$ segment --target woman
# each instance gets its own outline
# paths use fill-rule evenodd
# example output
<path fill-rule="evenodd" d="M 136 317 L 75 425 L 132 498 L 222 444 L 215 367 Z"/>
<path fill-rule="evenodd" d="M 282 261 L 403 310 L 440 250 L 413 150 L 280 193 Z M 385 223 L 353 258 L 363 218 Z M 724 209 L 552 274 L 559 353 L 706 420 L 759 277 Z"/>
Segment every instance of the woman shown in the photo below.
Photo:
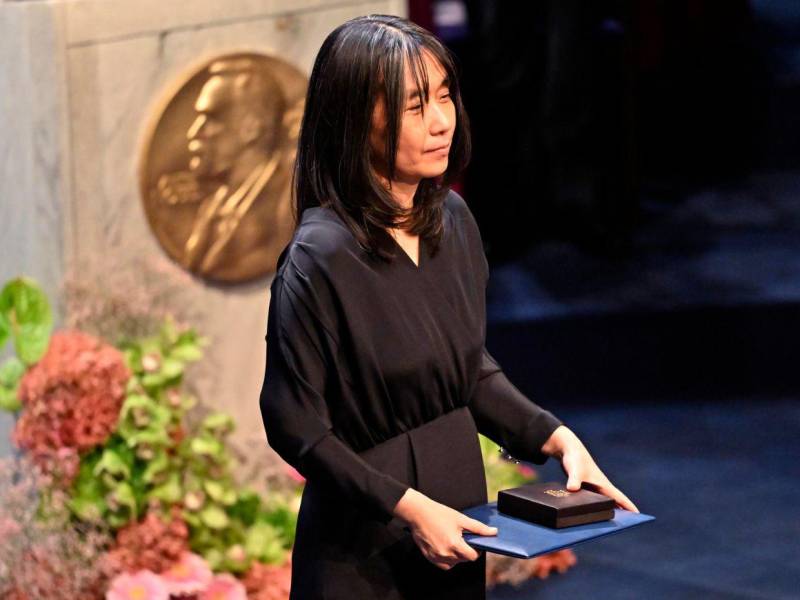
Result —
<path fill-rule="evenodd" d="M 268 312 L 266 373 L 259 403 L 269 444 L 306 478 L 293 549 L 291 598 L 304 599 L 485 598 L 485 557 L 463 541 L 462 531 L 494 536 L 496 530 L 466 516 L 459 510 L 487 501 L 486 484 L 477 433 L 485 434 L 518 458 L 542 465 L 550 455 L 560 459 L 572 491 L 589 482 L 631 511 L 636 507 L 603 475 L 577 437 L 553 415 L 520 394 L 485 348 L 485 288 L 489 273 L 478 228 L 464 200 L 447 187 L 469 161 L 469 131 L 451 54 L 428 32 L 398 16 L 372 15 L 347 21 L 331 33 L 320 48 L 310 79 L 293 181 L 299 225 L 279 258 Z"/>

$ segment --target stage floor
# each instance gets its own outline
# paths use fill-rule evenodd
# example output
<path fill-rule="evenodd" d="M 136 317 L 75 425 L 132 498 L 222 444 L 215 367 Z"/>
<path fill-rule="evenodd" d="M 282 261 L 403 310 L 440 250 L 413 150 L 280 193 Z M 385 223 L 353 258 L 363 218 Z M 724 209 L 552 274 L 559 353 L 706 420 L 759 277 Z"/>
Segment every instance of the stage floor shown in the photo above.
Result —
<path fill-rule="evenodd" d="M 728 401 L 686 402 L 679 400 L 655 405 L 555 406 L 560 417 L 579 435 L 608 477 L 644 511 L 658 518 L 643 528 L 574 548 L 579 562 L 564 575 L 555 573 L 545 580 L 531 580 L 521 587 L 500 586 L 489 592 L 490 600 L 587 598 L 620 599 L 797 599 L 800 566 L 797 557 L 800 524 L 800 403 L 796 397 L 779 399 L 754 397 Z M 564 480 L 559 464 L 551 460 L 538 471 L 543 480 Z"/>

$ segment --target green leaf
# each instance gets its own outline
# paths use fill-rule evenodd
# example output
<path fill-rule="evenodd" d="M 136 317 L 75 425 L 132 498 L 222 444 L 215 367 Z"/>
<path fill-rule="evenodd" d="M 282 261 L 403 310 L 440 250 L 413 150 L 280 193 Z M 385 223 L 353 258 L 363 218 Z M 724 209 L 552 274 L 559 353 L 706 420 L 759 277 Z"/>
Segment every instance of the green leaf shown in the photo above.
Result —
<path fill-rule="evenodd" d="M 17 393 L 17 388 L 9 389 L 4 387 L 0 387 L 0 409 L 10 412 L 15 412 L 20 410 L 21 406 Z"/>
<path fill-rule="evenodd" d="M 248 556 L 265 563 L 277 563 L 283 558 L 285 550 L 283 540 L 280 531 L 268 523 L 262 522 L 257 522 L 247 531 L 244 545 Z"/>
<path fill-rule="evenodd" d="M 116 509 L 111 511 L 113 515 L 118 516 L 125 517 L 125 522 L 136 520 L 138 514 L 136 501 L 133 489 L 128 482 L 121 482 L 111 490 L 109 495 L 106 498 L 107 505 L 111 508 L 111 503 L 109 496 L 116 502 L 117 506 Z"/>
<path fill-rule="evenodd" d="M 190 526 L 195 529 L 201 528 L 203 524 L 199 516 L 191 511 L 185 511 L 181 514 L 183 519 Z"/>
<path fill-rule="evenodd" d="M 209 415 L 203 419 L 201 427 L 205 430 L 214 433 L 227 434 L 234 430 L 235 426 L 233 418 L 229 414 L 218 412 Z"/>
<path fill-rule="evenodd" d="M 25 365 L 15 356 L 11 356 L 6 359 L 0 367 L 0 386 L 11 388 L 16 386 L 26 371 Z"/>
<path fill-rule="evenodd" d="M 7 341 L 10 335 L 10 324 L 4 314 L 0 312 L 0 351 Z"/>
<path fill-rule="evenodd" d="M 128 445 L 132 447 L 140 443 L 149 443 L 156 446 L 166 445 L 171 442 L 166 429 L 171 419 L 171 411 L 146 395 L 132 394 L 127 397 L 121 410 L 118 428 L 118 433 L 126 440 Z M 146 417 L 146 425 L 138 426 L 135 417 L 135 413 L 144 413 Z"/>
<path fill-rule="evenodd" d="M 106 489 L 103 483 L 94 474 L 94 469 L 98 463 L 102 455 L 102 451 L 98 448 L 91 451 L 81 459 L 78 472 L 72 487 L 74 496 L 93 497 L 99 498 L 103 496 Z"/>
<path fill-rule="evenodd" d="M 24 364 L 15 356 L 11 356 L 4 361 L 0 368 L 0 409 L 12 412 L 18 411 L 21 407 L 17 392 L 19 382 L 25 372 L 26 368 Z"/>
<path fill-rule="evenodd" d="M 106 509 L 105 501 L 101 498 L 81 497 L 75 497 L 68 499 L 67 504 L 68 508 L 80 519 L 86 521 L 95 521 L 101 519 Z"/>
<path fill-rule="evenodd" d="M 235 489 L 216 480 L 207 479 L 203 481 L 203 488 L 211 499 L 225 506 L 231 506 L 235 504 L 238 498 L 238 494 Z"/>
<path fill-rule="evenodd" d="M 106 448 L 93 470 L 93 474 L 97 477 L 101 478 L 107 486 L 112 487 L 122 480 L 129 479 L 131 475 L 130 467 L 116 451 Z"/>
<path fill-rule="evenodd" d="M 137 346 L 131 346 L 124 349 L 123 353 L 126 365 L 134 374 L 141 374 L 143 370 L 141 363 L 142 354 L 141 349 Z"/>
<path fill-rule="evenodd" d="M 130 394 L 125 400 L 121 412 L 125 415 L 135 407 L 149 407 L 154 401 L 148 396 L 144 394 Z"/>
<path fill-rule="evenodd" d="M 184 394 L 182 397 L 181 409 L 185 411 L 189 410 L 197 405 L 198 401 L 196 397 L 190 394 Z"/>
<path fill-rule="evenodd" d="M 141 444 L 148 444 L 157 447 L 164 447 L 170 445 L 171 439 L 166 430 L 154 427 L 137 431 L 128 435 L 126 439 L 129 447 L 134 448 Z"/>
<path fill-rule="evenodd" d="M 159 338 L 149 337 L 147 338 L 141 338 L 138 340 L 138 344 L 141 350 L 143 356 L 146 355 L 153 354 L 158 355 L 160 361 L 162 353 L 162 345 Z"/>
<path fill-rule="evenodd" d="M 180 332 L 175 344 L 177 346 L 188 344 L 195 345 L 199 347 L 207 345 L 209 339 L 199 336 L 197 331 L 193 328 L 188 328 Z"/>
<path fill-rule="evenodd" d="M 224 558 L 224 554 L 220 550 L 216 548 L 210 548 L 206 550 L 202 554 L 212 571 L 217 571 L 222 566 Z"/>
<path fill-rule="evenodd" d="M 193 438 L 190 443 L 190 450 L 194 453 L 203 456 L 217 457 L 221 455 L 224 449 L 220 441 L 212 437 L 202 435 Z"/>
<path fill-rule="evenodd" d="M 249 557 L 245 556 L 243 560 L 239 561 L 234 560 L 226 554 L 222 566 L 222 571 L 234 574 L 236 576 L 245 574 L 253 562 Z"/>
<path fill-rule="evenodd" d="M 169 468 L 169 457 L 165 451 L 160 450 L 152 460 L 148 462 L 142 476 L 145 482 L 152 483 L 155 478 Z"/>
<path fill-rule="evenodd" d="M 104 498 L 107 489 L 101 480 L 94 476 L 93 471 L 100 458 L 102 452 L 98 449 L 94 449 L 81 458 L 78 473 L 72 485 L 71 497 L 66 504 L 78 518 L 85 520 L 92 520 L 101 518 L 106 510 Z"/>
<path fill-rule="evenodd" d="M 145 392 L 141 384 L 139 376 L 133 374 L 128 380 L 126 384 L 125 389 L 126 396 L 133 395 Z"/>
<path fill-rule="evenodd" d="M 41 288 L 34 280 L 23 276 L 9 281 L 0 292 L 0 312 L 3 316 L 3 323 L 0 327 L 0 340 L 5 341 L 9 335 L 13 338 L 16 354 L 26 365 L 31 365 L 38 361 L 47 349 L 53 324 L 53 317 L 49 302 Z"/>
<path fill-rule="evenodd" d="M 216 481 L 207 479 L 203 481 L 203 487 L 210 497 L 214 500 L 219 502 L 225 493 L 225 487 L 220 483 Z"/>
<path fill-rule="evenodd" d="M 282 532 L 285 548 L 290 548 L 294 541 L 298 514 L 286 502 L 272 500 L 269 507 L 262 507 L 256 521 L 263 521 L 268 523 L 277 529 Z"/>
<path fill-rule="evenodd" d="M 171 473 L 167 481 L 161 485 L 152 489 L 148 495 L 148 497 L 156 498 L 166 503 L 171 504 L 179 502 L 183 496 L 183 492 L 180 481 L 180 476 L 176 473 Z M 185 520 L 189 522 L 189 511 L 184 511 L 187 518 Z M 199 525 L 199 521 L 190 524 L 195 526 Z"/>
<path fill-rule="evenodd" d="M 120 513 L 117 514 L 113 513 L 109 513 L 105 518 L 106 522 L 114 529 L 120 529 L 128 525 L 133 522 L 132 518 L 126 514 Z"/>
<path fill-rule="evenodd" d="M 171 346 L 177 342 L 179 334 L 174 319 L 171 315 L 167 315 L 160 327 L 160 333 L 162 344 L 165 346 Z"/>
<path fill-rule="evenodd" d="M 184 366 L 182 362 L 171 357 L 167 357 L 162 361 L 161 374 L 166 381 L 172 381 L 181 377 L 184 370 Z"/>
<path fill-rule="evenodd" d="M 199 347 L 195 344 L 186 343 L 175 347 L 170 352 L 170 356 L 184 362 L 191 362 L 196 361 L 202 358 L 203 354 Z"/>
<path fill-rule="evenodd" d="M 228 516 L 222 508 L 214 504 L 209 504 L 201 510 L 200 517 L 203 523 L 212 529 L 223 529 L 228 526 L 229 522 Z"/>
<path fill-rule="evenodd" d="M 229 511 L 232 516 L 241 520 L 245 525 L 249 526 L 254 523 L 262 502 L 261 497 L 255 492 L 251 490 L 247 490 L 238 494 L 238 499 Z"/>
<path fill-rule="evenodd" d="M 144 387 L 150 390 L 163 386 L 167 380 L 161 372 L 156 372 L 154 373 L 148 373 L 141 376 L 141 382 Z"/>
<path fill-rule="evenodd" d="M 238 499 L 238 495 L 237 491 L 233 488 L 228 488 L 224 493 L 220 501 L 223 505 L 227 506 L 231 506 L 235 504 Z"/>

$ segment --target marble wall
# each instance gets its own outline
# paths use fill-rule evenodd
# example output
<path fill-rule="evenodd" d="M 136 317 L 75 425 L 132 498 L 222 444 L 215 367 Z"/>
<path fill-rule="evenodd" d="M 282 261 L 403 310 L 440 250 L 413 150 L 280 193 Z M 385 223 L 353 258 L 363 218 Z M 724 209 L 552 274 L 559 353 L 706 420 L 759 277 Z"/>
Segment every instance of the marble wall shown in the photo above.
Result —
<path fill-rule="evenodd" d="M 24 272 L 42 283 L 63 317 L 60 285 L 64 272 L 78 261 L 94 258 L 98 266 L 93 276 L 102 284 L 104 272 L 129 257 L 152 256 L 181 276 L 182 269 L 168 260 L 149 229 L 138 191 L 138 158 L 151 114 L 175 80 L 215 55 L 237 51 L 258 51 L 276 54 L 308 74 L 324 37 L 341 22 L 358 15 L 372 13 L 407 14 L 404 0 L 194 0 L 128 0 L 0 1 L 0 282 Z M 191 276 L 187 297 L 203 318 L 195 325 L 212 340 L 203 363 L 192 370 L 202 401 L 233 414 L 240 426 L 232 441 L 247 457 L 275 458 L 265 439 L 257 403 L 264 370 L 269 278 L 239 286 L 213 286 Z M 8 418 L 0 425 L 0 452 L 7 451 Z"/>

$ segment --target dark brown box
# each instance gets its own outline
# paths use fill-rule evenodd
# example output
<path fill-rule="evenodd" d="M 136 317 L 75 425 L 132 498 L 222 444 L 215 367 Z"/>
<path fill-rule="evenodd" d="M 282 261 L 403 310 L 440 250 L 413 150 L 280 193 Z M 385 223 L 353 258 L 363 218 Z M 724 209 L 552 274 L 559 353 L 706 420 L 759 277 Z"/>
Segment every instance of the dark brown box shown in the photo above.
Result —
<path fill-rule="evenodd" d="M 498 491 L 497 510 L 508 515 L 551 528 L 560 528 L 613 519 L 616 501 L 602 494 L 583 489 L 573 492 L 567 491 L 565 485 L 553 482 L 539 483 L 538 482 Z"/>

